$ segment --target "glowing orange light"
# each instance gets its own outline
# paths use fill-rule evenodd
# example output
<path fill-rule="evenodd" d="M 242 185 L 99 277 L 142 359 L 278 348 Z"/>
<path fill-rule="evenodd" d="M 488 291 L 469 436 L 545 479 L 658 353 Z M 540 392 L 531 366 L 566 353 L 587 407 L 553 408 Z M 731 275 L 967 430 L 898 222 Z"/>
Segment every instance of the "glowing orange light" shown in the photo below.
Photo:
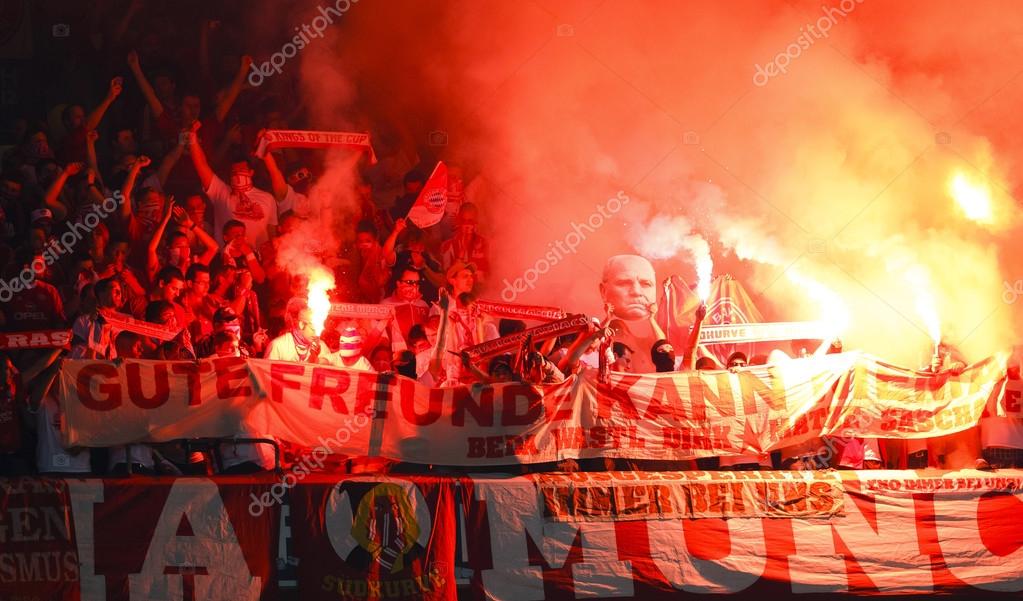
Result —
<path fill-rule="evenodd" d="M 329 314 L 331 306 L 328 291 L 334 288 L 335 282 L 332 273 L 320 266 L 316 266 L 311 270 L 307 287 L 308 302 L 312 315 L 311 320 L 314 331 L 318 334 L 322 334 L 326 319 Z"/>
<path fill-rule="evenodd" d="M 845 302 L 840 295 L 830 288 L 808 276 L 803 275 L 794 266 L 786 270 L 786 275 L 789 280 L 803 290 L 807 297 L 816 302 L 819 307 L 820 313 L 819 319 L 825 335 L 837 337 L 843 335 L 849 327 L 850 321 L 850 312 Z"/>
<path fill-rule="evenodd" d="M 907 279 L 914 289 L 914 300 L 915 308 L 923 323 L 929 336 L 936 347 L 940 343 L 941 337 L 940 321 L 935 298 L 930 285 L 930 279 L 921 268 L 911 269 L 907 274 Z"/>
<path fill-rule="evenodd" d="M 973 180 L 960 170 L 956 170 L 948 182 L 948 191 L 960 209 L 967 218 L 978 223 L 990 223 L 994 221 L 993 217 L 992 204 L 990 190 L 986 182 Z"/>
<path fill-rule="evenodd" d="M 710 252 L 709 245 L 705 239 L 698 234 L 692 234 L 683 239 L 683 244 L 690 252 L 694 260 L 697 276 L 697 293 L 701 301 L 705 302 L 709 299 L 712 281 L 713 262 Z"/>

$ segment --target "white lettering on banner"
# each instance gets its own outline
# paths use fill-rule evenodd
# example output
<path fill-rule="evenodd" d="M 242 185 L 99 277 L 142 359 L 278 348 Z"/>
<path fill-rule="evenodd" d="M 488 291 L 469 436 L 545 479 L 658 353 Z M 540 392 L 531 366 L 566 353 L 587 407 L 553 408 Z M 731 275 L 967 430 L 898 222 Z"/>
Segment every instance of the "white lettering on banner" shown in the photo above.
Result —
<path fill-rule="evenodd" d="M 938 542 L 950 572 L 958 579 L 981 590 L 1005 592 L 1018 592 L 1023 590 L 1023 545 L 1017 544 L 1012 553 L 995 555 L 987 545 L 980 532 L 979 516 L 981 503 L 1015 501 L 1003 511 L 1008 515 L 1019 515 L 1023 500 L 1023 492 L 996 497 L 973 495 L 963 498 L 943 497 L 941 511 L 935 511 L 935 524 Z M 961 549 L 969 549 L 969 553 L 958 551 Z"/>
<path fill-rule="evenodd" d="M 605 522 L 596 527 L 581 527 L 563 523 L 556 524 L 547 522 L 544 526 L 544 545 L 553 544 L 558 546 L 558 554 L 566 554 L 571 549 L 577 530 L 580 534 L 584 562 L 572 565 L 573 587 L 577 598 L 596 597 L 632 597 L 634 593 L 634 586 L 631 561 L 619 561 L 617 551 L 616 529 L 614 523 Z"/>
<path fill-rule="evenodd" d="M 477 500 L 486 501 L 494 569 L 481 571 L 484 588 L 492 597 L 525 601 L 545 599 L 542 568 L 529 565 L 527 538 L 532 540 L 549 566 L 555 568 L 563 567 L 577 535 L 581 542 L 583 561 L 572 566 L 573 588 L 577 598 L 594 597 L 631 597 L 634 593 L 631 561 L 619 561 L 614 522 L 551 523 L 545 520 L 532 482 L 522 477 L 496 482 L 481 480 L 474 484 Z"/>
<path fill-rule="evenodd" d="M 1011 417 L 1018 418 L 1023 417 L 1023 403 L 1020 402 L 1023 397 L 1023 380 L 1015 379 L 1006 381 L 1003 388 L 1003 394 L 1000 396 L 996 405 L 996 415 L 999 417 Z"/>
<path fill-rule="evenodd" d="M 917 517 L 913 509 L 913 495 L 895 492 L 893 496 L 871 496 L 875 511 L 875 519 L 873 524 L 864 516 L 856 502 L 851 500 L 845 503 L 846 517 L 829 519 L 792 520 L 795 554 L 789 557 L 790 575 L 793 593 L 847 592 L 849 587 L 846 558 L 836 550 L 832 530 L 854 554 L 855 560 L 879 591 L 906 594 L 924 594 L 933 592 L 933 581 L 930 567 L 931 557 L 920 552 L 916 534 Z M 903 544 L 891 545 L 894 533 L 910 533 L 914 534 Z M 850 496 L 859 496 L 847 491 Z"/>
<path fill-rule="evenodd" d="M 73 520 L 75 540 L 78 552 L 79 570 L 79 580 L 81 601 L 106 601 L 106 578 L 96 573 L 95 558 L 94 505 L 104 501 L 104 486 L 102 480 L 77 480 L 67 479 L 66 482 Z"/>
<path fill-rule="evenodd" d="M 194 587 L 194 599 L 233 601 L 248 599 L 254 601 L 260 598 L 262 579 L 251 574 L 216 484 L 206 479 L 181 479 L 174 483 L 166 500 L 150 544 L 141 573 L 129 575 L 129 599 L 184 599 L 185 587 Z M 179 536 L 177 532 L 184 517 L 192 527 L 193 536 Z"/>
<path fill-rule="evenodd" d="M 734 594 L 746 589 L 760 579 L 766 566 L 767 553 L 762 519 L 729 519 L 725 521 L 728 531 L 728 541 L 715 541 L 721 546 L 728 546 L 729 554 L 722 558 L 707 560 L 697 558 L 693 550 L 687 547 L 684 524 L 694 524 L 691 520 L 675 520 L 660 522 L 647 522 L 651 559 L 672 586 L 690 593 L 711 594 Z"/>

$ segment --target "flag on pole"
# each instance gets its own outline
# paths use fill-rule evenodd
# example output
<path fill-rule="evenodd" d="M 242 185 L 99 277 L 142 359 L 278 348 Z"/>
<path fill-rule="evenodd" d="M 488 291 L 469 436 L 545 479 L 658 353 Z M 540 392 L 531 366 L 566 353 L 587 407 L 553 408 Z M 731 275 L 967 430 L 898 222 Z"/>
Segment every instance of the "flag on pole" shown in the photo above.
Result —
<path fill-rule="evenodd" d="M 447 201 L 448 171 L 443 162 L 439 162 L 435 168 L 420 192 L 414 204 L 407 214 L 407 219 L 421 229 L 427 228 L 439 223 L 444 216 Z"/>
<path fill-rule="evenodd" d="M 700 303 L 700 298 L 686 284 L 680 276 L 672 275 L 664 283 L 664 294 L 660 295 L 657 317 L 669 340 L 676 349 L 684 349 L 686 345 L 694 318 L 695 311 Z"/>

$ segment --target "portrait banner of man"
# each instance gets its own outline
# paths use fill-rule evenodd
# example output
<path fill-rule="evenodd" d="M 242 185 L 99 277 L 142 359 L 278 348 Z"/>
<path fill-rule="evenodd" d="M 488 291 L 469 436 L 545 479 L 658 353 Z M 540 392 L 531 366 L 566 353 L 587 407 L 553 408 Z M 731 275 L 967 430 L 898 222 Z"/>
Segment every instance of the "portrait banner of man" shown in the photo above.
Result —
<path fill-rule="evenodd" d="M 638 351 L 633 359 L 633 370 L 638 373 L 648 373 L 656 371 L 650 356 L 649 350 L 659 337 L 649 323 L 651 315 L 651 306 L 657 302 L 657 278 L 652 264 L 644 257 L 637 255 L 616 255 L 609 258 L 605 264 L 599 290 L 605 309 L 614 319 L 621 320 L 621 327 L 616 328 L 617 334 L 614 340 Z"/>

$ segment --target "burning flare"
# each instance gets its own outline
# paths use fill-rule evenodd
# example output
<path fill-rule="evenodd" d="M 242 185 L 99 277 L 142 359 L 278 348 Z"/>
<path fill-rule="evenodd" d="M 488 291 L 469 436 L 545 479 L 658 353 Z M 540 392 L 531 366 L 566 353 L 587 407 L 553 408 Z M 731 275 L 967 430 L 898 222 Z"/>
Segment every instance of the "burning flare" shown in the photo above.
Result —
<path fill-rule="evenodd" d="M 309 274 L 307 288 L 308 304 L 312 314 L 312 325 L 317 335 L 321 335 L 324 329 L 325 322 L 332 306 L 327 292 L 335 287 L 335 280 L 333 274 L 322 266 L 313 266 Z"/>
<path fill-rule="evenodd" d="M 695 264 L 697 276 L 697 287 L 696 291 L 702 302 L 706 303 L 710 294 L 712 281 L 713 261 L 710 254 L 709 245 L 706 240 L 697 234 L 693 234 L 685 238 L 683 245 L 689 250 L 693 257 Z"/>
<path fill-rule="evenodd" d="M 956 170 L 948 181 L 948 191 L 960 209 L 968 219 L 981 224 L 989 224 L 993 222 L 992 201 L 989 187 L 986 182 L 971 180 L 962 170 Z"/>

